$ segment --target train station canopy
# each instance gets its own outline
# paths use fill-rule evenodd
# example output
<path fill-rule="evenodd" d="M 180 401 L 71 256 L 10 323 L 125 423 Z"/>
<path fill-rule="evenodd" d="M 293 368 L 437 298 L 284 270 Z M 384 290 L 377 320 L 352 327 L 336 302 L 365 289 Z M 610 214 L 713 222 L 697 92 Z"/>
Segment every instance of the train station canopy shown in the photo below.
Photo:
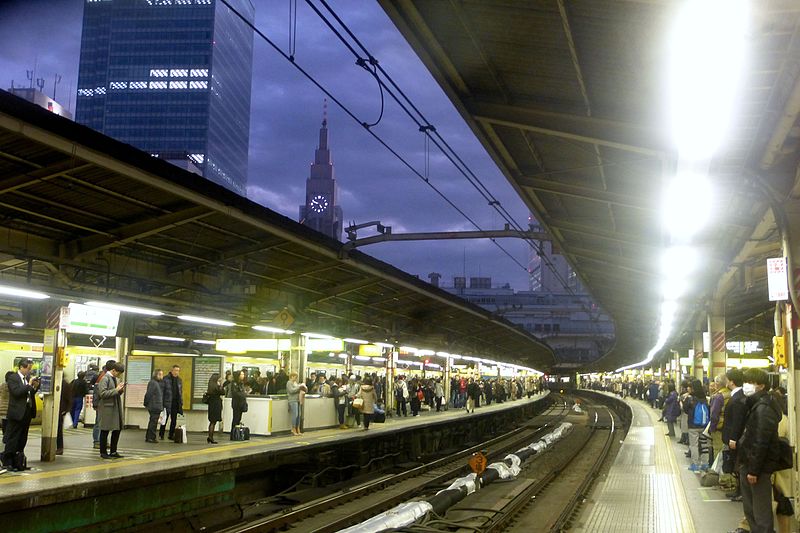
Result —
<path fill-rule="evenodd" d="M 515 325 L 392 266 L 344 245 L 183 169 L 0 91 L 0 283 L 47 291 L 75 301 L 101 299 L 163 310 L 173 314 L 198 315 L 231 321 L 244 326 L 276 324 L 276 316 L 286 311 L 293 319 L 292 329 L 381 342 L 389 341 L 452 353 L 482 355 L 501 361 L 545 370 L 554 362 L 550 347 Z"/>
<path fill-rule="evenodd" d="M 616 345 L 593 368 L 609 370 L 641 361 L 657 340 L 665 241 L 661 201 L 666 179 L 675 175 L 677 158 L 668 130 L 668 36 L 681 2 L 662 0 L 591 0 L 479 1 L 379 0 L 383 8 L 431 72 L 521 198 L 553 238 L 592 295 L 616 322 Z M 712 204 L 688 212 L 685 204 L 667 206 L 676 219 L 700 216 L 703 209 L 713 210 L 710 228 L 699 236 L 697 252 L 703 267 L 692 281 L 692 298 L 681 308 L 677 332 L 703 329 L 709 300 L 723 300 L 729 329 L 738 327 L 769 310 L 765 285 L 765 257 L 776 252 L 778 238 L 774 221 L 770 222 L 765 187 L 786 198 L 794 182 L 797 159 L 800 53 L 800 3 L 789 0 L 750 1 L 746 65 L 729 135 L 710 163 L 714 195 Z M 712 39 L 715 21 L 708 21 L 708 39 Z M 670 344 L 686 341 L 675 337 Z"/>

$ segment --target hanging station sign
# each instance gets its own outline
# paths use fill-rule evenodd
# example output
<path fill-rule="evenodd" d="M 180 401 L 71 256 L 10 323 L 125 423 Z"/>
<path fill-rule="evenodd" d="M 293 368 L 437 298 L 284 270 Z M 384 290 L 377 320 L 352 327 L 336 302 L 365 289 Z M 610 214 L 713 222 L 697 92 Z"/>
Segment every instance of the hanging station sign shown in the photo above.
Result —
<path fill-rule="evenodd" d="M 779 258 L 767 258 L 767 265 L 768 287 L 769 297 L 769 301 L 784 301 L 789 299 L 788 287 L 787 264 L 786 258 L 781 257 Z"/>

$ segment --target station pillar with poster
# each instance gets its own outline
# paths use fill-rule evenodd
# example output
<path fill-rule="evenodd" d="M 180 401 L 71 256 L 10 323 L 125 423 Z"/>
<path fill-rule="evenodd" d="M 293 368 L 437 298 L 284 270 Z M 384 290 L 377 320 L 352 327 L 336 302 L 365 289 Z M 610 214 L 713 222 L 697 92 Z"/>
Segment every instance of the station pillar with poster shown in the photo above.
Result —
<path fill-rule="evenodd" d="M 43 346 L 43 358 L 40 379 L 41 383 L 40 390 L 43 396 L 41 451 L 40 458 L 42 462 L 51 462 L 56 460 L 58 428 L 61 421 L 60 410 L 63 376 L 66 354 L 67 335 L 65 327 L 64 315 L 68 316 L 67 308 L 58 307 L 49 309 L 44 335 Z"/>

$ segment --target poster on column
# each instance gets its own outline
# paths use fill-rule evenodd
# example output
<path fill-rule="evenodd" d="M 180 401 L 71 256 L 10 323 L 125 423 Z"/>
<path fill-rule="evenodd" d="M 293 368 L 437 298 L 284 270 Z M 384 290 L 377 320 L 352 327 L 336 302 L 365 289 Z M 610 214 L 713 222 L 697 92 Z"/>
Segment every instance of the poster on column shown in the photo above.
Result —
<path fill-rule="evenodd" d="M 125 396 L 126 407 L 133 408 L 143 408 L 144 398 L 152 372 L 152 358 L 145 356 L 129 356 L 127 360 L 127 364 L 125 376 L 125 380 L 127 384 L 125 391 Z"/>
<path fill-rule="evenodd" d="M 193 380 L 192 409 L 207 410 L 208 406 L 202 403 L 203 394 L 208 390 L 208 384 L 212 374 L 217 373 L 223 375 L 224 358 L 215 356 L 194 357 L 193 364 Z"/>
<path fill-rule="evenodd" d="M 788 288 L 787 262 L 785 258 L 781 257 L 779 258 L 771 258 L 767 259 L 767 267 L 768 285 L 769 301 L 784 301 L 789 299 Z"/>
<path fill-rule="evenodd" d="M 40 377 L 40 387 L 39 391 L 44 394 L 52 394 L 52 382 L 54 370 L 54 356 L 56 348 L 57 332 L 55 329 L 44 329 L 43 353 L 42 360 L 39 377 Z"/>

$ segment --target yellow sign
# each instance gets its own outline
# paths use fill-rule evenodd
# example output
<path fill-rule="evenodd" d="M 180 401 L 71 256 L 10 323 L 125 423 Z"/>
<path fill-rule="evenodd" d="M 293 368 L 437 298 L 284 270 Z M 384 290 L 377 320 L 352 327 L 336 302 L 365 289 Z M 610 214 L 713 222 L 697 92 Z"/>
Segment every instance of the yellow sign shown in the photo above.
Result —
<path fill-rule="evenodd" d="M 363 356 L 374 357 L 378 357 L 382 356 L 382 347 L 375 345 L 371 344 L 359 345 L 359 355 Z"/>
<path fill-rule="evenodd" d="M 788 364 L 786 355 L 785 342 L 785 336 L 774 336 L 773 339 L 773 356 L 776 364 L 787 368 Z"/>
<path fill-rule="evenodd" d="M 289 310 L 285 308 L 277 314 L 273 321 L 276 326 L 282 329 L 288 329 L 295 321 L 295 317 L 288 311 Z"/>

